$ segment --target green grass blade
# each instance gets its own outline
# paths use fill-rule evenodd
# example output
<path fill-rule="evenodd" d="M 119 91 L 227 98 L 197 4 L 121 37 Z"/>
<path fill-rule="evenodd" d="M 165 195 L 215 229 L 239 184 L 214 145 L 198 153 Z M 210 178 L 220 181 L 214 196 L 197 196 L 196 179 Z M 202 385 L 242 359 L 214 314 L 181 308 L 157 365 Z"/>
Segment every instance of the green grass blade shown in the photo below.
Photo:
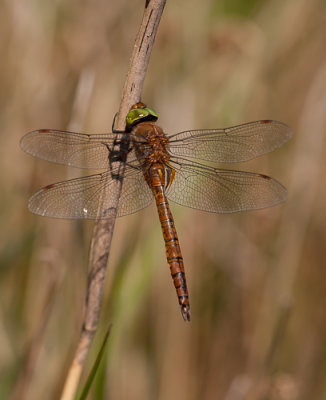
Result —
<path fill-rule="evenodd" d="M 85 400 L 89 392 L 91 386 L 93 382 L 101 361 L 104 354 L 110 333 L 111 332 L 112 324 L 110 324 L 110 325 L 105 336 L 101 347 L 97 356 L 94 364 L 86 382 L 83 389 L 81 394 L 78 399 L 79 400 Z"/>

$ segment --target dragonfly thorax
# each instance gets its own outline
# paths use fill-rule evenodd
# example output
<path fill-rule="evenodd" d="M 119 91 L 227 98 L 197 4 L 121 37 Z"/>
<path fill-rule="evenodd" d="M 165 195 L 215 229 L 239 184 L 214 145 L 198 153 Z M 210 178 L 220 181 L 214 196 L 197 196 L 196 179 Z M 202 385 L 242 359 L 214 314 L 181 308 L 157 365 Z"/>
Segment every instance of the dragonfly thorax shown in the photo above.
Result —
<path fill-rule="evenodd" d="M 154 123 L 150 122 L 142 122 L 132 129 L 133 144 L 137 157 L 141 163 L 146 182 L 151 186 L 154 174 L 159 180 L 163 187 L 167 188 L 172 183 L 174 176 L 174 169 L 169 165 L 170 156 L 168 149 L 168 139 L 161 128 Z"/>
<path fill-rule="evenodd" d="M 132 132 L 133 134 L 133 144 L 137 157 L 141 160 L 145 159 L 145 163 L 149 164 L 160 163 L 168 163 L 170 156 L 168 152 L 168 139 L 161 128 L 154 123 L 150 122 L 142 122 L 133 128 Z"/>

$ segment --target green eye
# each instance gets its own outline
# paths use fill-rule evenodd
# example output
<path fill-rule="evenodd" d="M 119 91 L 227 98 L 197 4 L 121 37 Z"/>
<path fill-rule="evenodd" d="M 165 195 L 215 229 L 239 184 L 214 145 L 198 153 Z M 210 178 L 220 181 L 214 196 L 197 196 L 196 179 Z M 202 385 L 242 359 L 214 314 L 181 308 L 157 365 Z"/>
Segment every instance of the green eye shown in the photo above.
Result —
<path fill-rule="evenodd" d="M 150 115 L 157 119 L 158 119 L 158 115 L 157 114 L 153 109 L 146 107 L 145 110 L 147 110 L 149 114 Z"/>
<path fill-rule="evenodd" d="M 156 112 L 153 109 L 149 108 L 137 108 L 129 111 L 126 117 L 126 122 L 127 126 L 132 126 L 140 122 L 145 119 L 153 120 L 157 120 L 158 116 Z"/>

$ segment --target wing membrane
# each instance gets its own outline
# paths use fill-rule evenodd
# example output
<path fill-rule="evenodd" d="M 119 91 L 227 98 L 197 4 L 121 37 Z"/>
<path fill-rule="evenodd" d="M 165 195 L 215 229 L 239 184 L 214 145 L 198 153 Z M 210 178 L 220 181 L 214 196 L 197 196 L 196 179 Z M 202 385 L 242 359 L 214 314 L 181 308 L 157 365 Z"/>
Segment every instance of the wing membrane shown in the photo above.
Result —
<path fill-rule="evenodd" d="M 36 157 L 49 161 L 79 168 L 102 169 L 108 168 L 109 164 L 108 158 L 109 152 L 107 146 L 112 150 L 115 139 L 117 141 L 126 140 L 128 134 L 122 133 L 87 134 L 55 130 L 43 129 L 34 131 L 28 133 L 21 139 L 20 144 L 21 148 L 26 152 Z M 128 161 L 132 161 L 136 158 L 134 152 L 128 154 Z"/>
<path fill-rule="evenodd" d="M 228 213 L 246 210 L 254 210 L 272 206 L 280 203 L 286 200 L 287 196 L 287 191 L 279 182 L 274 179 L 264 175 L 255 173 L 229 170 L 206 167 L 200 164 L 184 160 L 179 159 L 170 163 L 176 171 L 175 178 L 171 185 L 167 190 L 167 198 L 181 205 L 209 212 L 224 213 Z"/>
<path fill-rule="evenodd" d="M 225 162 L 229 163 L 246 161 L 272 151 L 287 142 L 292 137 L 292 131 L 288 126 L 278 121 L 263 120 L 244 124 L 225 129 L 195 130 L 178 133 L 169 137 L 169 147 L 172 155 L 197 159 L 215 162 Z"/>
<path fill-rule="evenodd" d="M 112 179 L 111 171 L 105 171 L 104 173 L 92 175 L 56 183 L 48 186 L 40 190 L 31 197 L 28 204 L 29 210 L 34 213 L 39 215 L 58 218 L 80 218 L 85 219 L 108 218 L 114 216 L 114 210 L 117 206 L 117 199 L 119 196 L 119 185 L 116 179 Z M 126 172 L 123 181 L 118 207 L 117 217 L 133 213 L 148 206 L 153 201 L 153 195 L 139 170 L 130 168 Z"/>

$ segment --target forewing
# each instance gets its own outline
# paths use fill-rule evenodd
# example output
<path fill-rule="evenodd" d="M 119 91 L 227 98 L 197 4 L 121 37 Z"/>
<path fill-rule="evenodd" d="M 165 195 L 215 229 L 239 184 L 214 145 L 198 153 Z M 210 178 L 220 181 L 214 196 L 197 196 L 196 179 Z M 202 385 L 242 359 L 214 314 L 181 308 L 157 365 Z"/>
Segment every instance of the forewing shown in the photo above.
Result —
<path fill-rule="evenodd" d="M 113 149 L 114 141 L 126 140 L 127 134 L 123 133 L 87 134 L 64 131 L 45 129 L 33 131 L 28 133 L 21 139 L 20 144 L 21 148 L 27 153 L 39 158 L 49 161 L 62 164 L 80 168 L 101 169 L 105 169 L 109 167 L 109 149 Z M 132 161 L 135 157 L 134 153 L 130 153 L 127 160 Z"/>
<path fill-rule="evenodd" d="M 58 218 L 75 218 L 85 219 L 110 218 L 115 215 L 114 211 L 117 206 L 117 199 L 119 199 L 117 216 L 121 216 L 133 213 L 148 206 L 153 201 L 153 196 L 151 191 L 145 181 L 142 174 L 138 169 L 127 169 L 124 177 L 120 197 L 119 194 L 119 183 L 117 179 L 112 179 L 111 171 L 61 182 L 50 185 L 40 190 L 31 197 L 28 204 L 29 211 L 39 215 Z"/>
<path fill-rule="evenodd" d="M 287 196 L 286 189 L 277 181 L 267 176 L 256 173 L 228 170 L 206 167 L 196 163 L 179 159 L 170 164 L 176 171 L 175 177 L 171 185 L 167 190 L 167 198 L 181 205 L 209 212 L 224 213 L 228 213 L 246 210 L 251 210 L 260 209 L 278 204 L 286 200 Z"/>
<path fill-rule="evenodd" d="M 187 131 L 176 134 L 169 137 L 169 148 L 172 155 L 197 159 L 215 162 L 225 162 L 229 163 L 246 161 L 266 153 L 270 152 L 286 143 L 292 137 L 292 131 L 288 126 L 278 121 L 264 120 L 244 124 L 224 129 L 198 130 Z"/>

